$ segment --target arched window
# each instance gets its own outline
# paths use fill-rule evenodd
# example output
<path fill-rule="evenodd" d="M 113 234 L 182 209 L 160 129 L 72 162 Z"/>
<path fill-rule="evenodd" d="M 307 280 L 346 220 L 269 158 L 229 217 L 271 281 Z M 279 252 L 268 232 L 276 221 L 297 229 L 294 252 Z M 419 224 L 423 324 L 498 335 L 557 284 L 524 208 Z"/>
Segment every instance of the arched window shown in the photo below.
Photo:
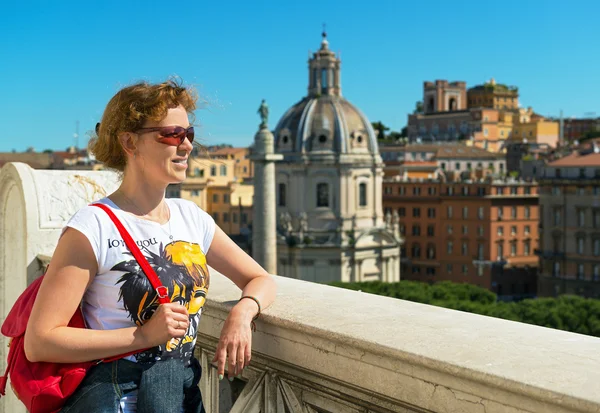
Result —
<path fill-rule="evenodd" d="M 359 206 L 363 207 L 368 205 L 367 204 L 367 184 L 365 183 L 360 183 L 359 186 Z"/>
<path fill-rule="evenodd" d="M 278 201 L 278 205 L 284 207 L 286 206 L 286 184 L 284 183 L 280 183 L 279 186 L 278 197 L 279 195 Z"/>
<path fill-rule="evenodd" d="M 321 68 L 321 87 L 322 93 L 326 93 L 328 86 L 328 73 L 327 69 L 323 68 L 322 70 Z"/>
<path fill-rule="evenodd" d="M 316 195 L 317 199 L 317 207 L 328 207 L 329 205 L 329 187 L 327 183 L 318 183 L 317 186 L 317 191 Z"/>
<path fill-rule="evenodd" d="M 449 111 L 455 111 L 457 110 L 457 106 L 456 99 L 454 98 L 450 98 L 449 103 Z"/>

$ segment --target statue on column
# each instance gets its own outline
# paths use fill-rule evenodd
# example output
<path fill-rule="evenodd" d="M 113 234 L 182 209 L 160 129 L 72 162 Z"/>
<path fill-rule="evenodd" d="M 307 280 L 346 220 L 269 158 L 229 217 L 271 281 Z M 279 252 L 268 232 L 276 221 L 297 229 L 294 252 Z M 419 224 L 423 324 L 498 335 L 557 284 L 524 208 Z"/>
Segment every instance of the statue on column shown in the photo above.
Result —
<path fill-rule="evenodd" d="M 305 212 L 301 212 L 298 217 L 298 231 L 300 240 L 303 240 L 305 235 L 308 231 L 308 220 L 307 215 Z"/>
<path fill-rule="evenodd" d="M 260 128 L 266 128 L 268 124 L 269 108 L 265 100 L 263 98 L 260 106 L 257 112 L 260 116 L 261 120 Z"/>
<path fill-rule="evenodd" d="M 392 215 L 392 230 L 397 239 L 401 238 L 400 237 L 400 236 L 399 215 L 397 210 L 394 210 L 393 214 Z"/>
<path fill-rule="evenodd" d="M 385 226 L 388 231 L 391 231 L 392 229 L 392 218 L 391 214 L 388 209 L 385 215 Z"/>

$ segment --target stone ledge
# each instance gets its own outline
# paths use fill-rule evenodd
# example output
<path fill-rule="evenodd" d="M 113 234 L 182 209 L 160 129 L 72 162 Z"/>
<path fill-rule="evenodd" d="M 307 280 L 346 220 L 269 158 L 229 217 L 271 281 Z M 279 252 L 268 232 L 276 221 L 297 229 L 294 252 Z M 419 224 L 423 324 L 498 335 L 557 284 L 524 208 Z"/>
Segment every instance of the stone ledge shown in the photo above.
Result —
<path fill-rule="evenodd" d="M 479 412 L 485 407 L 490 411 L 571 412 L 600 412 L 600 339 L 556 330 L 415 303 L 280 277 L 276 277 L 279 288 L 277 302 L 262 315 L 254 341 L 254 350 L 262 356 L 306 370 L 413 406 L 435 411 Z M 200 334 L 218 338 L 222 324 L 229 310 L 239 297 L 239 290 L 225 277 L 212 270 L 209 298 L 200 327 Z"/>

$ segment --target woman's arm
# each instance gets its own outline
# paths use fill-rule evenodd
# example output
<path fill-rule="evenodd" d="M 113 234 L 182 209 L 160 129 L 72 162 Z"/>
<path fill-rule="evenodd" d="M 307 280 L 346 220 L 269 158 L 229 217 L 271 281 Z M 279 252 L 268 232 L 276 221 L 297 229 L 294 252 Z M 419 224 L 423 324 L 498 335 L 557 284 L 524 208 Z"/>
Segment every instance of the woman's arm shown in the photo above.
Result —
<path fill-rule="evenodd" d="M 179 318 L 187 327 L 187 313 L 184 306 L 176 305 L 161 306 L 143 328 L 135 327 L 111 330 L 97 330 L 66 327 L 80 303 L 87 286 L 91 283 L 97 271 L 97 262 L 89 241 L 82 233 L 69 227 L 59 241 L 35 301 L 26 331 L 24 344 L 27 357 L 32 362 L 42 361 L 51 362 L 82 362 L 105 358 L 157 345 L 162 338 L 158 329 L 166 330 L 163 325 L 157 325 L 160 317 L 175 324 L 173 320 Z M 175 331 L 165 331 L 163 335 L 172 333 Z"/>
<path fill-rule="evenodd" d="M 242 291 L 242 296 L 252 296 L 260 302 L 262 311 L 271 305 L 275 298 L 276 292 L 276 285 L 274 279 L 254 260 L 236 244 L 217 226 L 214 237 L 207 255 L 207 261 L 210 266 L 232 280 Z M 250 324 L 252 319 L 258 312 L 258 305 L 252 299 L 243 299 L 236 304 L 231 311 L 224 325 L 214 361 L 218 361 L 218 372 L 221 379 L 224 373 L 225 358 L 229 358 L 229 366 L 228 371 L 230 379 L 241 372 L 250 360 L 251 350 L 251 339 Z"/>

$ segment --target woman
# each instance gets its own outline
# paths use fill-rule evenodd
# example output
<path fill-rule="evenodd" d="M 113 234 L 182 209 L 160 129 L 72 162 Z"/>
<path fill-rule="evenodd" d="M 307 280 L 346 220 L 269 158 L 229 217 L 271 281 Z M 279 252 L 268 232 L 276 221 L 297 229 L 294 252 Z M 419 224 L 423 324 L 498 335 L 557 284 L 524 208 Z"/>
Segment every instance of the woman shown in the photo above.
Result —
<path fill-rule="evenodd" d="M 106 213 L 97 207 L 87 206 L 76 213 L 67 224 L 58 243 L 35 303 L 25 335 L 25 350 L 30 361 L 75 362 L 103 359 L 133 351 L 141 351 L 133 356 L 92 367 L 83 381 L 61 411 L 72 413 L 135 411 L 158 412 L 203 411 L 199 389 L 200 367 L 193 355 L 198 323 L 209 285 L 208 264 L 231 279 L 242 291 L 242 299 L 234 306 L 224 324 L 215 357 L 220 380 L 224 377 L 225 363 L 230 381 L 249 364 L 251 351 L 251 321 L 259 311 L 272 304 L 276 290 L 272 277 L 230 239 L 208 214 L 189 201 L 165 198 L 166 186 L 185 180 L 194 133 L 188 119 L 196 107 L 196 98 L 191 90 L 170 81 L 159 84 L 140 83 L 120 90 L 109 102 L 90 148 L 100 162 L 123 173 L 122 183 L 114 193 L 98 202 L 109 206 L 127 229 L 169 292 L 170 304 L 158 305 L 156 294 Z M 78 329 L 66 327 L 80 302 L 89 328 Z"/>

